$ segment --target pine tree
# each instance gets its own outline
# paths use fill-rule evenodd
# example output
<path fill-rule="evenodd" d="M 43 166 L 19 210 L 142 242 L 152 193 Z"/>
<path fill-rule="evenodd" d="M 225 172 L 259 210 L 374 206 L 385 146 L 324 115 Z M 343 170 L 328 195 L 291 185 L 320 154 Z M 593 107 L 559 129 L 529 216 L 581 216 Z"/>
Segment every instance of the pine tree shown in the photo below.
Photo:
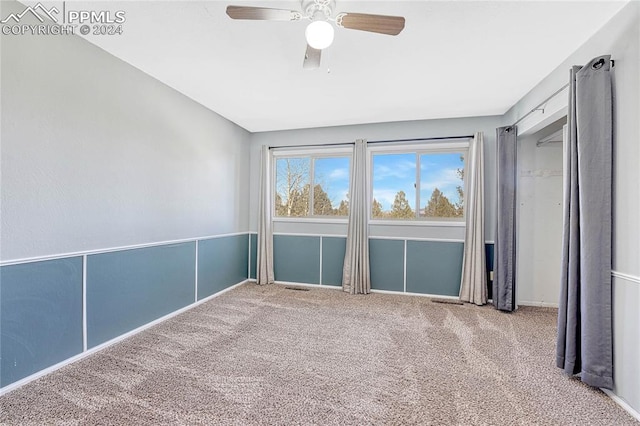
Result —
<path fill-rule="evenodd" d="M 314 206 L 313 215 L 334 215 L 334 210 L 330 199 L 327 193 L 325 192 L 320 184 L 316 184 L 314 187 L 313 202 Z"/>
<path fill-rule="evenodd" d="M 385 216 L 383 211 L 382 208 L 382 204 L 374 198 L 372 204 L 372 217 L 375 218 L 382 218 Z"/>
<path fill-rule="evenodd" d="M 349 210 L 349 202 L 346 200 L 341 200 L 339 206 L 336 211 L 336 215 L 341 216 L 348 216 Z"/>
<path fill-rule="evenodd" d="M 287 214 L 287 208 L 285 204 L 283 203 L 281 195 L 278 193 L 276 193 L 276 197 L 275 206 L 276 216 L 286 216 Z"/>
<path fill-rule="evenodd" d="M 394 201 L 390 215 L 390 217 L 395 218 L 415 218 L 415 213 L 411 208 L 407 199 L 404 191 L 400 191 L 395 195 Z"/>
<path fill-rule="evenodd" d="M 309 215 L 309 192 L 310 184 L 305 184 L 300 191 L 296 190 L 291 193 L 290 212 L 289 216 L 296 217 L 301 217 Z"/>
<path fill-rule="evenodd" d="M 425 217 L 455 217 L 459 215 L 456 208 L 441 191 L 437 188 L 435 188 L 427 205 L 425 208 Z"/>

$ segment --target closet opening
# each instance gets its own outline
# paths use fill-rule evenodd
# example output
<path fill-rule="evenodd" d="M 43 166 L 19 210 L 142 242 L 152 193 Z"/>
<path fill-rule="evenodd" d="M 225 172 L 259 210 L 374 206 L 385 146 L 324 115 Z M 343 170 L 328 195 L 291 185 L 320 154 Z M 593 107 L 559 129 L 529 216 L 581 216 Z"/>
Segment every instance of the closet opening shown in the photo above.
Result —
<path fill-rule="evenodd" d="M 564 130 L 566 121 L 566 116 L 531 134 L 525 134 L 518 137 L 517 165 L 518 169 L 517 192 L 517 263 L 516 272 L 517 276 L 516 299 L 518 305 L 557 307 L 559 298 L 560 286 L 562 242 L 563 180 L 563 150 Z"/>

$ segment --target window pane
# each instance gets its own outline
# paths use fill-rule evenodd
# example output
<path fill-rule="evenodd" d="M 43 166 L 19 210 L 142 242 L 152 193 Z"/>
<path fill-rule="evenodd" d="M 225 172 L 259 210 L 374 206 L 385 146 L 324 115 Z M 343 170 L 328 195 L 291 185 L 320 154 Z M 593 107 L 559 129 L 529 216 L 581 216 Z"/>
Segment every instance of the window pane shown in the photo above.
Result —
<path fill-rule="evenodd" d="M 421 181 L 420 186 L 420 216 L 435 218 L 456 218 L 460 220 L 464 215 L 464 155 L 460 153 L 440 153 L 436 154 L 425 154 L 420 156 Z"/>
<path fill-rule="evenodd" d="M 415 219 L 415 204 L 416 192 L 415 188 L 416 176 L 416 153 L 406 153 L 404 154 L 381 154 L 373 156 L 373 185 L 372 218 L 377 219 Z"/>
<path fill-rule="evenodd" d="M 327 157 L 325 158 L 316 158 L 314 165 L 313 215 L 322 216 L 348 216 L 348 199 L 350 168 L 350 161 L 349 157 Z"/>
<path fill-rule="evenodd" d="M 276 186 L 275 215 L 282 217 L 301 217 L 309 215 L 310 162 L 310 158 L 278 158 L 276 161 Z"/>

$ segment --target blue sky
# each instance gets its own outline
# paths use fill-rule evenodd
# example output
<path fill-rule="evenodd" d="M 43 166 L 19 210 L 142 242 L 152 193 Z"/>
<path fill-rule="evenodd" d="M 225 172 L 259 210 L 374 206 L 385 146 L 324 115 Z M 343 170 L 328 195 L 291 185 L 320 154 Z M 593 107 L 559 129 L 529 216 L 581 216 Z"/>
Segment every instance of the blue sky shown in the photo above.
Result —
<path fill-rule="evenodd" d="M 345 200 L 349 190 L 350 160 L 348 157 L 326 157 L 324 158 L 317 158 L 314 165 L 315 171 L 315 184 L 321 184 L 323 188 L 328 194 L 334 208 L 338 207 L 341 200 Z"/>
<path fill-rule="evenodd" d="M 415 192 L 414 184 L 416 180 L 416 154 L 412 153 L 404 154 L 381 154 L 373 156 L 373 198 L 381 202 L 384 210 L 390 209 L 396 194 L 400 190 L 404 190 L 411 207 L 415 210 Z M 463 166 L 460 153 L 438 153 L 436 154 L 420 154 L 421 182 L 421 207 L 425 206 L 436 187 L 446 195 L 453 204 L 460 199 L 455 188 L 462 183 L 455 171 Z"/>

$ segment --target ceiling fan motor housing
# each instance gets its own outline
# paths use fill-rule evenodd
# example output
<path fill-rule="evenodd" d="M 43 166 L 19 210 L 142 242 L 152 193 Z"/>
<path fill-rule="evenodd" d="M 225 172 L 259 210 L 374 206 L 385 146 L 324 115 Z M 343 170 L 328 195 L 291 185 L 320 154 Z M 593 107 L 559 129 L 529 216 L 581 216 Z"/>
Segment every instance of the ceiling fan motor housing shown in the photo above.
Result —
<path fill-rule="evenodd" d="M 302 9 L 304 14 L 309 17 L 313 20 L 325 19 L 326 20 L 330 19 L 334 9 L 335 5 L 335 0 L 301 0 Z"/>

